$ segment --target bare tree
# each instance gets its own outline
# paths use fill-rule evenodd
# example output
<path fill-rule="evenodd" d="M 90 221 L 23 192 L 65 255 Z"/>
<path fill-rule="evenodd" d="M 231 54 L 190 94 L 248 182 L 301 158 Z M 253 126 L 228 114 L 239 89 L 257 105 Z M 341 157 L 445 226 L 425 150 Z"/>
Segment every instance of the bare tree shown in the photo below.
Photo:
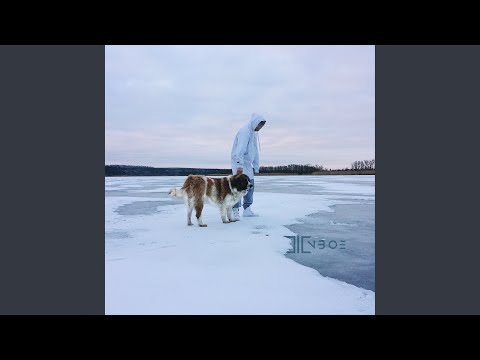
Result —
<path fill-rule="evenodd" d="M 354 161 L 351 165 L 351 170 L 374 170 L 375 168 L 375 159 L 373 159 L 371 160 Z"/>

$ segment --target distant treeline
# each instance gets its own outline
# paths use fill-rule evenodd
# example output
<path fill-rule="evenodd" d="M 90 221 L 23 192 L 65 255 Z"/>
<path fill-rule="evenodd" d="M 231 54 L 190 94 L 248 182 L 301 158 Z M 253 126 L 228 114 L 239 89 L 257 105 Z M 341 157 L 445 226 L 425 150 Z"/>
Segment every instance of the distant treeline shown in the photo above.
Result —
<path fill-rule="evenodd" d="M 231 173 L 231 169 L 210 169 L 188 168 L 157 168 L 145 166 L 117 165 L 105 165 L 105 176 L 186 176 L 190 174 L 210 175 L 223 174 Z"/>
<path fill-rule="evenodd" d="M 289 164 L 291 165 L 273 166 L 260 166 L 260 173 L 267 174 L 273 173 L 278 174 L 296 174 L 300 175 L 307 174 L 311 174 L 317 171 L 324 171 L 326 170 L 323 166 L 319 165 L 314 165 L 306 164 L 308 165 Z"/>
<path fill-rule="evenodd" d="M 349 172 L 350 174 L 354 174 L 356 170 L 362 173 L 367 173 L 363 170 L 370 170 L 367 174 L 374 174 L 375 166 L 375 159 L 370 160 L 355 161 L 351 164 L 351 168 L 347 167 L 343 169 L 328 169 L 321 165 L 313 165 L 309 164 L 303 165 L 294 164 L 278 166 L 260 166 L 260 173 L 267 174 L 296 174 L 300 175 L 309 174 L 323 174 L 334 173 Z"/>
<path fill-rule="evenodd" d="M 294 164 L 278 166 L 260 166 L 260 174 L 276 174 L 306 175 L 315 174 L 321 175 L 336 174 L 375 174 L 375 159 L 371 160 L 355 161 L 351 168 L 339 169 L 328 169 L 321 165 L 314 165 L 308 164 L 304 165 Z M 231 169 L 227 168 L 223 169 L 182 168 L 159 168 L 144 166 L 120 165 L 105 165 L 105 176 L 186 176 L 190 174 L 207 175 L 222 175 L 231 174 Z"/>
<path fill-rule="evenodd" d="M 336 170 L 320 171 L 312 173 L 312 175 L 375 175 L 375 170 L 359 170 L 344 169 L 340 170 Z"/>

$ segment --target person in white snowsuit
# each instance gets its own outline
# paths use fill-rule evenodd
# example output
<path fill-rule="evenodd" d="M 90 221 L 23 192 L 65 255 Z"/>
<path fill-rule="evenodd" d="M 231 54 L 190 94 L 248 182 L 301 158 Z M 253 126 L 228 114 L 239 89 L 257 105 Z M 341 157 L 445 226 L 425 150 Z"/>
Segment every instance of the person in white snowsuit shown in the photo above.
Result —
<path fill-rule="evenodd" d="M 259 173 L 259 158 L 260 144 L 258 136 L 258 131 L 265 125 L 266 121 L 262 115 L 254 113 L 248 123 L 238 131 L 233 143 L 231 154 L 231 158 L 232 172 L 234 175 L 243 173 L 249 176 L 252 186 L 247 194 L 243 198 L 243 217 L 259 216 L 250 209 L 253 202 L 254 184 L 254 173 Z M 233 206 L 233 217 L 239 220 L 239 210 L 242 200 L 241 198 L 238 203 Z"/>

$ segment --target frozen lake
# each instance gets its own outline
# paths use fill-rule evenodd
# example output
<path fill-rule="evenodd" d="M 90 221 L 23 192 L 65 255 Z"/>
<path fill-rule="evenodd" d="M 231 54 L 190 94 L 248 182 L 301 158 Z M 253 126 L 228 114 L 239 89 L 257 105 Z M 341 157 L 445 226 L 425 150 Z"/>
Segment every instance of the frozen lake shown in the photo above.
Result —
<path fill-rule="evenodd" d="M 105 235 L 106 313 L 205 314 L 374 314 L 375 268 L 375 176 L 257 176 L 253 210 L 262 216 L 255 218 L 242 218 L 239 223 L 222 224 L 217 208 L 207 203 L 202 217 L 208 228 L 186 226 L 186 209 L 181 201 L 171 199 L 167 194 L 170 187 L 180 187 L 186 177 L 105 177 Z"/>

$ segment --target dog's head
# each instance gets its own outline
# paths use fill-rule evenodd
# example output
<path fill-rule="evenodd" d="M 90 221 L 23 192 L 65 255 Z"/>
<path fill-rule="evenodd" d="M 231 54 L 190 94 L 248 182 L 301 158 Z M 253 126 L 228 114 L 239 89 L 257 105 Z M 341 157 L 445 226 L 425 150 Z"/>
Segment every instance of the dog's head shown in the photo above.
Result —
<path fill-rule="evenodd" d="M 246 194 L 250 189 L 253 186 L 250 181 L 249 177 L 245 174 L 241 174 L 239 175 L 234 175 L 231 180 L 231 184 L 233 189 L 235 189 L 239 192 Z"/>

